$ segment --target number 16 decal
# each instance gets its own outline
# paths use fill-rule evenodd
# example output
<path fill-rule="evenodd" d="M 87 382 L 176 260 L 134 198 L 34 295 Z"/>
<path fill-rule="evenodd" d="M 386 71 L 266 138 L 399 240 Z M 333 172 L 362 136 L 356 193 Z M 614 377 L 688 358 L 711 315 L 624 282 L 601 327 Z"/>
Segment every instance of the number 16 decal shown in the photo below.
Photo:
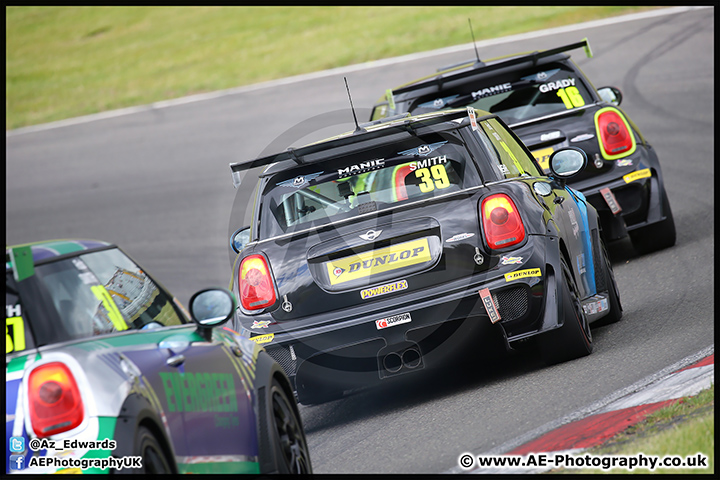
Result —
<path fill-rule="evenodd" d="M 564 104 L 567 109 L 571 109 L 574 107 L 580 107 L 585 105 L 585 101 L 577 88 L 573 86 L 562 88 L 558 89 L 557 94 L 562 100 Z"/>

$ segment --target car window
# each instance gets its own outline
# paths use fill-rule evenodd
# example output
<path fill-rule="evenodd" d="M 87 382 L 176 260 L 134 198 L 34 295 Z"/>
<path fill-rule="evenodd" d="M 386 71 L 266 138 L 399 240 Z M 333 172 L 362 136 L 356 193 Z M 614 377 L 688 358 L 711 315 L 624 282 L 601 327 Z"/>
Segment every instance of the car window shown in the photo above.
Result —
<path fill-rule="evenodd" d="M 483 120 L 478 123 L 485 135 L 480 135 L 480 139 L 488 152 L 491 162 L 499 175 L 499 178 L 512 178 L 522 176 L 531 176 L 533 177 L 542 175 L 537 167 L 525 151 L 518 143 L 515 139 L 496 119 L 491 118 Z"/>
<path fill-rule="evenodd" d="M 509 125 L 527 120 L 584 106 L 591 101 L 591 96 L 582 80 L 575 71 L 562 64 L 550 64 L 534 69 L 528 69 L 465 84 L 452 90 L 443 91 L 443 95 L 424 96 L 415 101 L 409 109 L 413 115 L 444 109 L 467 106 L 497 114 Z"/>
<path fill-rule="evenodd" d="M 6 272 L 6 354 L 22 351 L 34 347 L 33 339 L 20 300 L 13 277 L 12 272 Z"/>
<path fill-rule="evenodd" d="M 263 238 L 308 228 L 366 213 L 384 209 L 400 203 L 426 199 L 460 190 L 478 182 L 476 174 L 468 174 L 470 161 L 465 147 L 457 137 L 450 135 L 433 134 L 422 138 L 413 137 L 406 141 L 371 149 L 361 153 L 317 163 L 310 166 L 279 173 L 271 178 L 263 193 L 263 210 L 261 214 L 261 229 Z"/>
<path fill-rule="evenodd" d="M 37 266 L 34 271 L 48 293 L 59 316 L 62 325 L 57 329 L 65 338 L 52 339 L 56 341 L 83 338 L 131 329 L 153 328 L 180 324 L 185 322 L 174 309 L 172 300 L 133 262 L 118 249 L 110 249 Z"/>

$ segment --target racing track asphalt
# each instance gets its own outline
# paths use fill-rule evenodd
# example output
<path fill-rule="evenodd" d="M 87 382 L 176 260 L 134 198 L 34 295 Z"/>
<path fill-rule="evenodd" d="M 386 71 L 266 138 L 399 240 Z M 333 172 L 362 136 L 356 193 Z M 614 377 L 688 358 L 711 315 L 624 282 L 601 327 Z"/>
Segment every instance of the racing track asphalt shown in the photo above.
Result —
<path fill-rule="evenodd" d="M 549 48 L 589 38 L 595 58 L 586 60 L 579 51 L 572 56 L 597 86 L 615 85 L 625 93 L 623 107 L 658 151 L 678 231 L 676 247 L 644 256 L 634 255 L 626 241 L 609 246 L 626 314 L 621 323 L 594 330 L 595 352 L 588 357 L 548 368 L 528 353 L 460 367 L 439 379 L 419 379 L 314 407 L 301 407 L 316 473 L 436 473 L 453 469 L 461 452 L 485 452 L 621 389 L 714 344 L 714 8 L 680 8 L 658 11 L 652 16 L 636 16 L 478 43 L 483 58 L 523 51 Z M 442 66 L 475 57 L 472 45 L 414 56 L 239 89 L 187 102 L 165 103 L 43 128 L 6 133 L 6 244 L 53 238 L 82 237 L 116 241 L 185 302 L 197 288 L 228 284 L 230 263 L 228 233 L 243 224 L 243 212 L 251 187 L 233 191 L 228 164 L 354 128 L 342 77 L 347 76 L 359 118 L 367 118 L 371 104 L 388 88 Z"/>

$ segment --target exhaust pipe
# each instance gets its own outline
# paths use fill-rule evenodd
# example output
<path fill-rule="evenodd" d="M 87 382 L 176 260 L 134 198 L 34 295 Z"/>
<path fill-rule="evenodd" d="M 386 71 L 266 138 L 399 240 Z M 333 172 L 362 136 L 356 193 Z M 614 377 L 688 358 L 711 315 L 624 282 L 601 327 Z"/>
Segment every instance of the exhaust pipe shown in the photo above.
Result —
<path fill-rule="evenodd" d="M 406 368 L 411 369 L 417 368 L 421 363 L 421 355 L 419 351 L 415 348 L 407 348 L 402 354 L 402 363 Z"/>
<path fill-rule="evenodd" d="M 393 352 L 386 355 L 383 359 L 383 365 L 386 370 L 391 373 L 396 373 L 401 369 L 403 365 L 403 361 L 401 357 L 398 353 Z"/>

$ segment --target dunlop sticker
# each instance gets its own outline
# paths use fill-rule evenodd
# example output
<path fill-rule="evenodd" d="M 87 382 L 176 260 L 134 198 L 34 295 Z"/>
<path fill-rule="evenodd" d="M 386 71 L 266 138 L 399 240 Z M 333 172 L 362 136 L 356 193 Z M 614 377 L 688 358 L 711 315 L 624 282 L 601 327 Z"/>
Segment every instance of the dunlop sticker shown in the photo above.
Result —
<path fill-rule="evenodd" d="M 251 340 L 258 344 L 263 344 L 272 342 L 274 338 L 274 334 L 270 333 L 271 334 L 266 334 L 254 336 L 249 339 Z"/>
<path fill-rule="evenodd" d="M 630 183 L 639 179 L 651 177 L 651 170 L 648 168 L 639 170 L 623 176 L 623 178 L 626 183 Z"/>
<path fill-rule="evenodd" d="M 517 271 L 508 273 L 504 275 L 507 282 L 524 278 L 533 277 L 541 277 L 541 271 L 539 267 L 534 269 L 519 270 Z"/>
<path fill-rule="evenodd" d="M 555 150 L 551 147 L 543 149 L 534 151 L 532 153 L 534 157 L 540 166 L 545 172 L 549 171 L 549 157 Z"/>
<path fill-rule="evenodd" d="M 428 262 L 432 260 L 427 239 L 420 239 L 367 252 L 331 261 L 326 263 L 330 284 L 334 285 L 409 266 Z"/>
<path fill-rule="evenodd" d="M 400 280 L 402 281 L 387 284 L 376 287 L 363 290 L 360 292 L 362 299 L 366 299 L 398 291 L 407 289 L 408 285 L 406 280 Z"/>

